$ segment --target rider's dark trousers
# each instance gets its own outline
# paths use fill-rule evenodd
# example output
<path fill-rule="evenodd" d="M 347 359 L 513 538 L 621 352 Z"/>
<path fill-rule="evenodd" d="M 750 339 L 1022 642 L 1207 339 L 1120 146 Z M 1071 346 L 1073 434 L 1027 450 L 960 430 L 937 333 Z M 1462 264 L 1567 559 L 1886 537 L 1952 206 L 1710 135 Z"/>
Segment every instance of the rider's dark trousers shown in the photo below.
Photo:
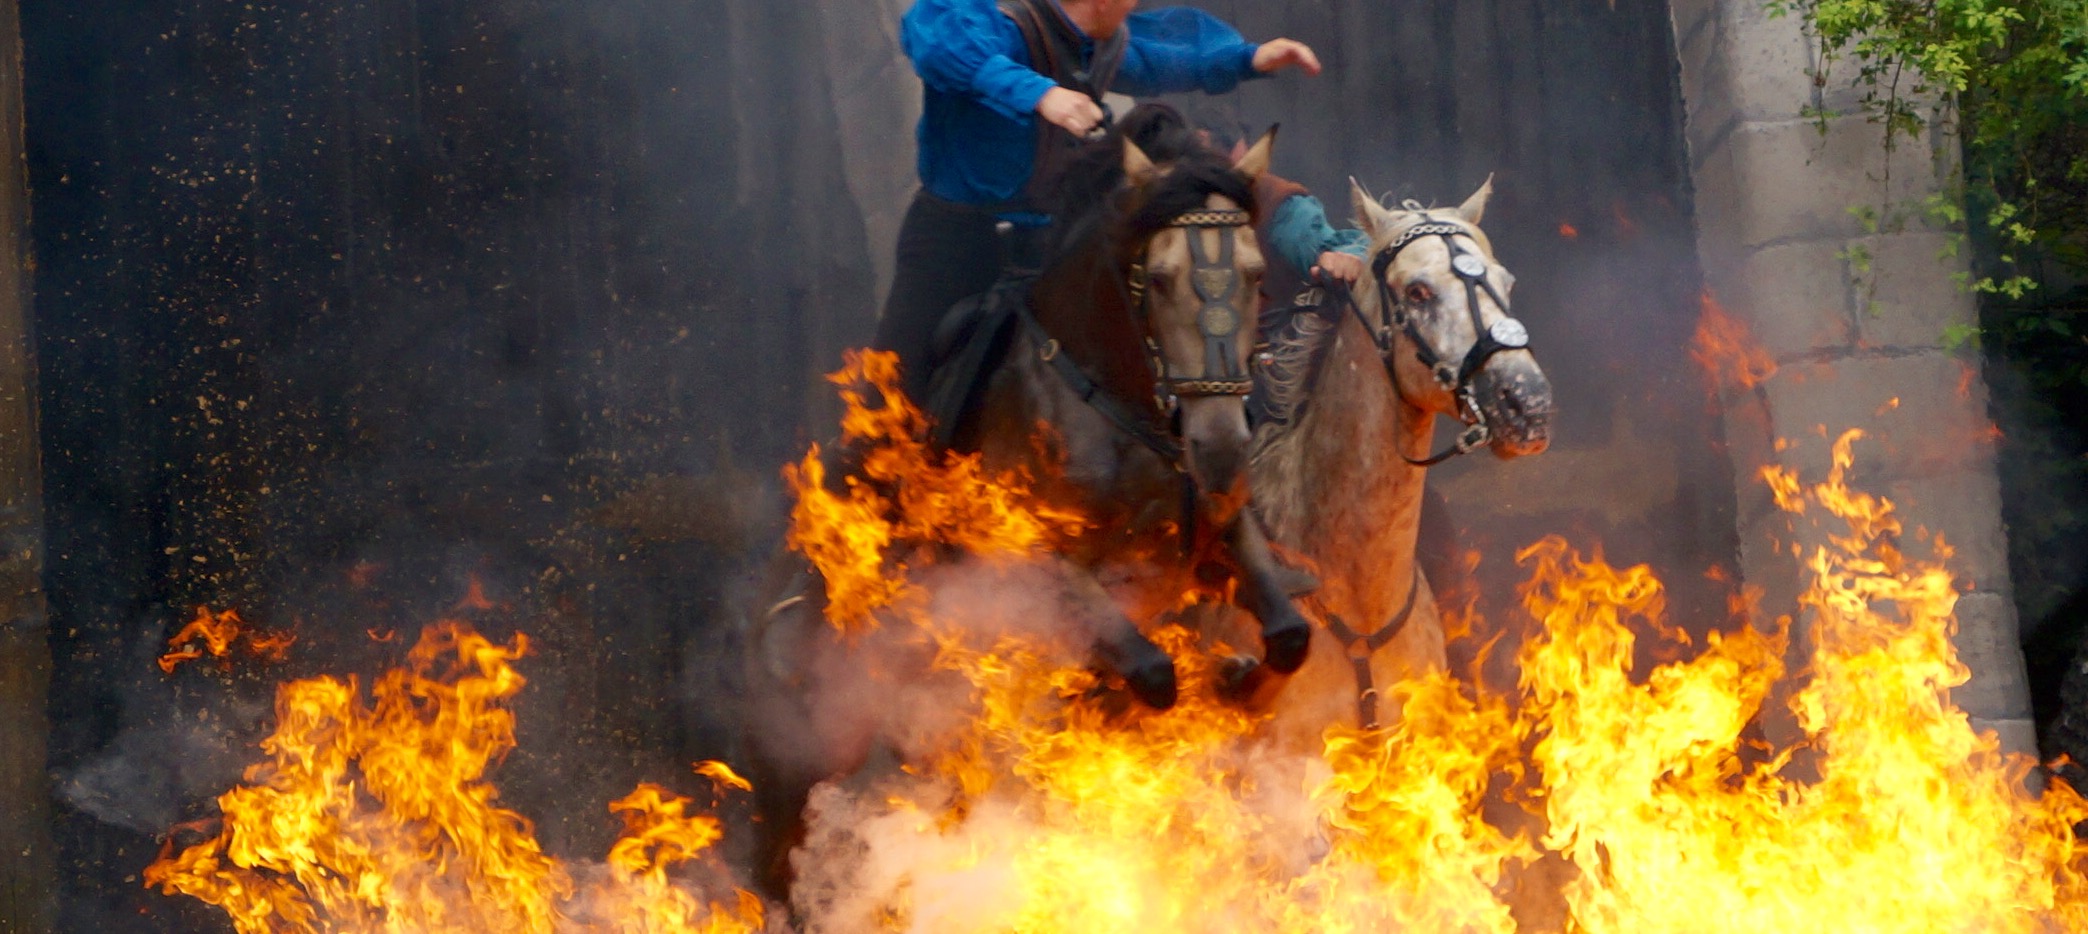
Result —
<path fill-rule="evenodd" d="M 935 329 L 947 310 L 960 300 L 993 287 L 1001 266 L 1001 250 L 995 230 L 996 219 L 989 209 L 950 202 L 923 191 L 917 193 L 905 217 L 899 234 L 894 281 L 877 328 L 874 347 L 897 353 L 902 365 L 903 388 L 917 403 L 927 397 L 929 375 L 927 358 Z"/>

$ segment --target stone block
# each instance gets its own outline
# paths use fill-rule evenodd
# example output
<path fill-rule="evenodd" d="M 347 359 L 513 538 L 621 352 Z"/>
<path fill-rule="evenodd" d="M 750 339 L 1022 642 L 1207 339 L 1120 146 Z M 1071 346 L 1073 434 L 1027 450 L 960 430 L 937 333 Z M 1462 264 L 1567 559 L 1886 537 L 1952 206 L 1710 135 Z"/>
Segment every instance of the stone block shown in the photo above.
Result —
<path fill-rule="evenodd" d="M 2000 594 L 2012 593 L 2005 530 L 2000 517 L 2001 502 L 1998 478 L 1989 465 L 1982 464 L 1972 468 L 1939 475 L 1896 480 L 1877 491 L 1892 501 L 1904 528 L 1902 549 L 1912 557 L 1929 557 L 1930 548 L 1917 542 L 1917 532 L 1924 529 L 1932 536 L 1940 534 L 1954 555 L 1945 563 L 1962 587 Z"/>
<path fill-rule="evenodd" d="M 1744 252 L 1732 271 L 1705 275 L 1727 310 L 1744 319 L 1763 348 L 1779 361 L 1824 350 L 1848 350 L 1854 344 L 1855 332 L 1850 311 L 1848 264 L 1833 241 L 1810 241 L 1775 245 Z"/>
<path fill-rule="evenodd" d="M 1700 144 L 1692 140 L 1688 146 L 1694 193 L 1694 211 L 1697 225 L 1699 257 L 1707 272 L 1722 266 L 1736 265 L 1742 253 L 1740 221 L 1743 215 L 1745 200 L 1751 195 L 1745 188 L 1728 136 L 1716 145 Z"/>
<path fill-rule="evenodd" d="M 1761 394 L 1752 390 L 1730 393 L 1722 400 L 1725 448 L 1732 470 L 1736 500 L 1736 523 L 1743 528 L 1749 523 L 1776 510 L 1772 496 L 1759 474 L 1763 467 L 1777 462 L 1766 404 Z"/>
<path fill-rule="evenodd" d="M 1865 438 L 1855 446 L 1851 484 L 1877 493 L 1880 482 L 1991 468 L 1992 425 L 1986 415 L 1984 390 L 1956 357 L 1938 352 L 1901 355 L 1870 355 L 1785 365 L 1763 385 L 1773 436 L 1787 442 L 1779 461 L 1799 470 L 1807 483 L 1823 480 L 1830 465 L 1831 442 L 1850 427 L 1864 430 Z"/>
<path fill-rule="evenodd" d="M 1810 527 L 1794 524 L 1792 517 L 1772 509 L 1769 513 L 1741 523 L 1739 564 L 1742 584 L 1759 592 L 1752 623 L 1759 629 L 1768 630 L 1779 616 L 1798 616 L 1797 598 L 1805 584 L 1801 557 L 1826 541 L 1825 536 Z"/>
<path fill-rule="evenodd" d="M 1728 91 L 1731 81 L 1728 56 L 1714 26 L 1709 21 L 1690 35 L 1678 34 L 1678 67 L 1679 89 L 1684 105 L 1684 136 L 1693 152 L 1707 152 L 1721 142 L 1740 118 Z"/>
<path fill-rule="evenodd" d="M 1747 121 L 1777 121 L 1803 118 L 1816 99 L 1813 76 L 1813 54 L 1811 42 L 1804 36 L 1798 16 L 1771 18 L 1759 2 L 1725 3 L 1726 16 L 1717 29 L 1725 58 L 1725 87 L 1713 90 L 1724 95 L 1734 113 Z"/>
<path fill-rule="evenodd" d="M 1966 260 L 1961 255 L 1949 255 L 1953 238 L 1947 232 L 1911 231 L 1864 238 L 1851 245 L 1869 254 L 1870 273 L 1860 276 L 1855 295 L 1859 307 L 1858 324 L 1863 344 L 1875 348 L 1941 348 L 1948 327 L 1977 324 L 1977 308 L 1974 298 L 1953 277 L 1967 270 Z"/>
<path fill-rule="evenodd" d="M 1855 117 L 1830 120 L 1824 127 L 1810 120 L 1744 123 L 1734 131 L 1730 144 L 1737 187 L 1747 195 L 1738 201 L 1736 238 L 1748 248 L 1805 239 L 1850 239 L 1867 234 L 1851 210 L 1875 205 L 1913 203 L 1931 192 L 1934 180 L 1927 150 L 1906 146 L 1889 156 L 1883 148 L 1882 130 Z"/>
<path fill-rule="evenodd" d="M 1980 591 L 1960 597 L 1955 610 L 1959 629 L 1955 644 L 1958 656 L 1971 672 L 1970 682 L 1953 690 L 1950 697 L 1957 706 L 1973 717 L 1989 720 L 2028 719 L 2031 715 L 2028 687 L 2014 606 L 2006 596 Z"/>
<path fill-rule="evenodd" d="M 1677 44 L 1686 59 L 1690 45 L 1708 40 L 1716 34 L 1721 4 L 1718 0 L 1673 0 L 1670 4 L 1670 15 Z"/>
<path fill-rule="evenodd" d="M 1996 734 L 2002 754 L 2039 758 L 2035 722 L 2029 718 L 2005 719 L 1998 720 L 1973 717 L 1970 723 L 1975 732 Z M 2039 770 L 2033 770 L 2028 779 L 2034 791 L 2042 791 L 2045 773 Z"/>

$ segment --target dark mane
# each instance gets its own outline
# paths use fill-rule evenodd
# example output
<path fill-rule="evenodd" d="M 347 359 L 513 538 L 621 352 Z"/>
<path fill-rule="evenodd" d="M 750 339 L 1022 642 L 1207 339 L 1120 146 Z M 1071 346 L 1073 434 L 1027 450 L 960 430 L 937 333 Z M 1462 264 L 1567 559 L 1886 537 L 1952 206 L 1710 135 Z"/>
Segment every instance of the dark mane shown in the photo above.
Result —
<path fill-rule="evenodd" d="M 1253 215 L 1255 209 L 1251 181 L 1233 169 L 1232 161 L 1196 133 L 1178 110 L 1163 104 L 1142 104 L 1125 115 L 1108 135 L 1083 146 L 1069 164 L 1059 185 L 1052 212 L 1059 230 L 1057 254 L 1069 253 L 1090 239 L 1114 229 L 1126 240 L 1142 239 L 1166 227 L 1175 216 L 1202 208 L 1210 194 L 1225 196 Z M 1125 204 L 1122 141 L 1129 138 L 1157 164 L 1170 167 L 1166 174 L 1148 187 L 1135 207 Z"/>

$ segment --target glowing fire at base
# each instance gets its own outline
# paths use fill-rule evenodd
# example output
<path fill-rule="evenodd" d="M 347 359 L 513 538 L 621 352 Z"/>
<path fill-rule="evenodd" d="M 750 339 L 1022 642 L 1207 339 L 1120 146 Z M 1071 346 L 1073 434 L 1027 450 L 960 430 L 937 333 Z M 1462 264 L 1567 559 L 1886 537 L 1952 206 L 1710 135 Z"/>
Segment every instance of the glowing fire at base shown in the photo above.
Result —
<path fill-rule="evenodd" d="M 511 664 L 524 653 L 525 638 L 500 646 L 454 622 L 430 627 L 409 654 L 408 665 L 379 677 L 366 699 L 355 679 L 314 678 L 285 684 L 277 693 L 277 729 L 261 746 L 272 758 L 247 770 L 246 784 L 218 798 L 223 824 L 215 837 L 154 862 L 145 872 L 146 884 L 222 907 L 240 932 L 413 932 L 545 932 L 581 930 L 660 934 L 737 934 L 761 929 L 761 905 L 744 894 L 732 905 L 711 905 L 672 884 L 666 870 L 699 855 L 720 836 L 714 817 L 687 814 L 688 801 L 649 784 L 611 805 L 627 825 L 598 881 L 576 888 L 573 870 L 540 850 L 528 819 L 497 804 L 497 790 L 483 779 L 487 766 L 514 747 L 514 714 L 504 706 L 525 684 Z"/>
<path fill-rule="evenodd" d="M 2063 785 L 2037 796 L 2025 783 L 2033 763 L 2006 760 L 1947 698 L 1967 677 L 1949 645 L 1956 594 L 1941 541 L 1929 561 L 1903 555 L 1890 504 L 1846 487 L 1854 432 L 1835 444 L 1835 470 L 1816 484 L 1785 473 L 1765 476 L 1794 520 L 1826 522 L 1826 543 L 1805 558 L 1810 664 L 1786 681 L 1786 618 L 1777 632 L 1715 633 L 1693 657 L 1632 678 L 1637 641 L 1688 642 L 1663 616 L 1662 586 L 1647 567 L 1619 569 L 1548 537 L 1517 556 L 1531 572 L 1523 603 L 1542 628 L 1519 652 L 1519 686 L 1502 696 L 1442 676 L 1399 686 L 1390 699 L 1403 718 L 1384 732 L 1329 729 L 1323 750 L 1272 750 L 1257 742 L 1255 719 L 1210 700 L 1208 662 L 1180 629 L 1159 634 L 1184 667 L 1185 701 L 1168 713 L 1115 713 L 1074 660 L 975 620 L 1001 610 L 913 615 L 943 646 L 937 666 L 963 674 L 973 688 L 976 717 L 913 767 L 860 794 L 836 790 L 815 802 L 814 840 L 800 856 L 802 911 L 819 931 L 1505 931 L 1566 928 L 1577 932 L 2088 930 L 2088 857 L 2072 834 L 2088 803 Z M 1747 737 L 1772 703 L 1788 706 L 1803 740 L 1775 755 Z M 1490 806 L 1525 811 L 1530 832 L 1506 833 L 1484 818 Z M 894 567 L 888 556 L 856 557 L 853 568 Z M 915 527 L 933 533 L 936 516 L 912 514 Z M 1740 375 L 1757 376 L 1771 365 L 1750 361 Z"/>
<path fill-rule="evenodd" d="M 888 579 L 862 592 L 935 637 L 938 667 L 969 685 L 972 719 L 911 747 L 917 756 L 903 772 L 818 793 L 795 906 L 808 932 L 1632 932 L 2031 932 L 2088 930 L 2088 859 L 2071 828 L 2088 818 L 2088 802 L 2062 784 L 2036 795 L 2025 786 L 2032 763 L 2008 760 L 1947 699 L 1967 675 L 1950 648 L 1956 592 L 1941 541 L 1930 559 L 1904 555 L 1891 504 L 1846 487 L 1856 433 L 1837 441 L 1831 475 L 1815 483 L 1784 472 L 1763 477 L 1794 522 L 1820 522 L 1825 542 L 1804 556 L 1803 625 L 1711 635 L 1692 656 L 1632 678 L 1639 640 L 1686 641 L 1663 617 L 1662 585 L 1646 567 L 1618 569 L 1550 537 L 1522 551 L 1524 604 L 1541 628 L 1519 651 L 1519 686 L 1499 694 L 1440 675 L 1395 687 L 1387 701 L 1402 717 L 1382 732 L 1330 729 L 1322 750 L 1279 750 L 1257 740 L 1257 718 L 1211 700 L 1212 662 L 1189 632 L 1171 627 L 1156 636 L 1182 662 L 1183 702 L 1165 714 L 1122 710 L 1063 649 L 983 623 L 993 613 L 1049 614 L 1049 605 L 943 608 L 919 595 L 926 559 L 893 548 L 950 539 L 942 514 L 920 499 L 898 508 L 875 484 L 848 487 L 858 509 L 800 510 L 797 540 L 850 544 L 807 554 Z M 676 886 L 666 870 L 715 843 L 720 826 L 652 785 L 614 804 L 627 831 L 591 884 L 537 847 L 522 816 L 498 807 L 484 767 L 513 744 L 514 646 L 440 626 L 364 700 L 353 679 L 286 684 L 267 761 L 221 800 L 221 834 L 151 867 L 149 883 L 224 907 L 241 931 L 753 931 L 764 923 L 757 901 L 714 904 Z M 1803 741 L 1774 753 L 1749 740 L 1751 723 L 1786 710 Z M 1782 664 L 1789 631 L 1809 633 L 1809 663 L 1791 679 Z M 911 443 L 915 424 L 896 416 L 857 444 Z M 1021 525 L 1025 503 L 1010 493 L 993 523 Z M 907 460 L 933 490 L 948 462 Z M 806 461 L 798 489 L 823 488 L 815 459 Z M 728 769 L 709 767 L 712 780 L 740 787 Z M 819 526 L 875 520 L 875 530 Z M 880 383 L 875 366 L 848 377 Z"/>

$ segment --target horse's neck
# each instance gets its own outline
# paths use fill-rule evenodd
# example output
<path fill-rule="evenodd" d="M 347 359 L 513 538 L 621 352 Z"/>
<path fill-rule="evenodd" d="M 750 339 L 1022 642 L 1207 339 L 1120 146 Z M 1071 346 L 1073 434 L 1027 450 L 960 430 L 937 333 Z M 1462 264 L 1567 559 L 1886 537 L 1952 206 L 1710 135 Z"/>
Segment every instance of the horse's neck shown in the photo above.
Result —
<path fill-rule="evenodd" d="M 1126 400 L 1142 402 L 1152 393 L 1152 375 L 1143 350 L 1144 335 L 1137 330 L 1139 323 L 1129 309 L 1126 283 L 1099 238 L 1091 237 L 1051 264 L 1033 286 L 1032 307 L 1039 324 L 1067 356 L 1087 369 L 1104 387 Z"/>
<path fill-rule="evenodd" d="M 1423 457 L 1432 434 L 1432 418 L 1401 400 L 1375 345 L 1359 321 L 1347 316 L 1336 330 L 1321 362 L 1309 406 L 1284 437 L 1273 439 L 1262 457 L 1271 464 L 1255 476 L 1257 500 L 1270 503 L 1272 529 L 1279 543 L 1308 557 L 1322 578 L 1321 600 L 1334 612 L 1366 631 L 1383 623 L 1405 600 L 1414 579 L 1413 565 L 1425 471 L 1403 459 Z"/>

